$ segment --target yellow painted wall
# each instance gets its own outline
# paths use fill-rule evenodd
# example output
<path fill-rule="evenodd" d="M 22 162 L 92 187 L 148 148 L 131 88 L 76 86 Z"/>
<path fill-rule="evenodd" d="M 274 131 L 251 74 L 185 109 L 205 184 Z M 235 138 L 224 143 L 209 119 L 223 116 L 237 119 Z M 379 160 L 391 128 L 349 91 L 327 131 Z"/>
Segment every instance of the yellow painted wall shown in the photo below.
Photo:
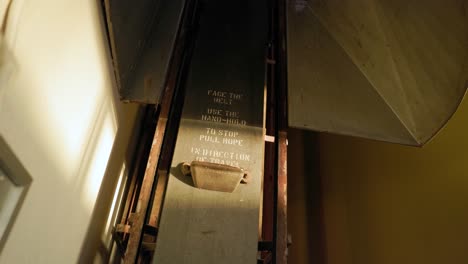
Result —
<path fill-rule="evenodd" d="M 463 105 L 444 130 L 431 142 L 421 149 L 328 135 L 320 135 L 320 159 L 323 187 L 327 244 L 329 263 L 468 263 L 468 251 L 466 247 L 468 243 L 468 100 Z M 343 252 L 341 256 L 347 256 L 346 260 L 341 260 L 338 252 Z"/>
<path fill-rule="evenodd" d="M 307 150 L 302 161 L 290 160 L 289 188 L 290 230 L 293 236 L 293 244 L 291 248 L 291 263 L 364 264 L 436 264 L 445 263 L 456 264 L 468 263 L 468 100 L 466 100 L 448 124 L 433 141 L 422 148 L 417 148 L 334 135 L 318 134 L 318 141 L 314 141 L 313 134 L 297 131 L 290 134 L 290 157 L 302 153 L 301 146 L 313 149 L 315 143 L 319 150 L 319 156 L 313 157 Z M 315 168 L 319 170 L 320 180 L 312 180 L 313 186 L 299 187 L 308 183 L 306 179 L 315 178 L 317 173 L 301 164 L 307 161 L 311 162 L 319 158 Z M 309 241 L 322 241 L 324 256 L 318 257 Z M 322 229 L 318 224 L 315 228 L 322 231 L 312 233 L 307 231 L 316 221 L 322 221 Z M 295 164 L 304 171 L 304 175 L 296 175 L 301 169 L 290 168 Z M 320 193 L 319 198 L 307 195 L 309 191 Z"/>
<path fill-rule="evenodd" d="M 288 231 L 291 235 L 292 240 L 292 244 L 289 248 L 289 263 L 299 264 L 312 263 L 316 261 L 320 255 L 320 245 L 319 241 L 320 233 L 320 217 L 318 211 L 320 207 L 319 201 L 320 199 L 320 184 L 318 171 L 315 168 L 318 161 L 316 139 L 313 133 L 295 129 L 291 129 L 288 133 Z"/>

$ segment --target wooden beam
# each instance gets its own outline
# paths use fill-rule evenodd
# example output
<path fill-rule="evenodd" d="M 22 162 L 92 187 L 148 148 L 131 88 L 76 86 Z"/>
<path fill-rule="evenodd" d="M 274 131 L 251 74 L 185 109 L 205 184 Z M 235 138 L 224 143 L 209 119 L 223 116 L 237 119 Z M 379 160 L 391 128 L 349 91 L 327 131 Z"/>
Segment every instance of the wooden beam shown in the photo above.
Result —
<path fill-rule="evenodd" d="M 275 228 L 275 250 L 274 263 L 281 264 L 286 264 L 288 261 L 288 240 L 287 217 L 287 145 L 288 115 L 287 84 L 287 68 L 286 25 L 286 0 L 278 0 L 276 13 L 277 17 L 276 54 L 277 60 L 276 75 L 277 93 L 276 97 L 277 103 L 275 119 L 277 124 L 276 129 L 276 136 L 277 140 L 276 147 L 277 154 L 276 165 L 276 187 Z"/>

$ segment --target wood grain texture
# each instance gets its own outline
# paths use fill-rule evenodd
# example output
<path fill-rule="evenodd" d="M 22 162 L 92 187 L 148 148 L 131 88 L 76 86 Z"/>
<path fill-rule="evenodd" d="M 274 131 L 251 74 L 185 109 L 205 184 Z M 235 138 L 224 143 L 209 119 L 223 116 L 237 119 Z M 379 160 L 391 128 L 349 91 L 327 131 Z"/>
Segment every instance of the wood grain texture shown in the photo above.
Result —
<path fill-rule="evenodd" d="M 187 83 L 187 88 L 181 121 L 161 216 L 155 254 L 154 263 L 256 263 L 261 185 L 263 171 L 264 131 L 263 125 L 264 93 L 264 61 L 266 34 L 266 1 L 209 1 L 203 1 L 200 16 L 200 26 Z M 199 160 L 237 165 L 248 170 L 253 178 L 250 183 L 241 185 L 232 193 L 227 193 L 194 188 L 191 178 L 182 175 L 180 168 L 181 163 Z M 210 114 L 210 109 L 222 110 L 219 116 L 221 120 L 208 120 L 202 117 Z M 227 111 L 237 112 L 239 124 L 227 123 Z M 217 134 L 223 129 L 238 133 L 233 137 Z M 209 129 L 215 129 L 217 136 L 209 139 L 201 137 L 208 134 Z M 229 138 L 242 140 L 242 144 L 223 144 Z M 215 101 L 222 98 L 233 99 L 232 103 Z M 227 97 L 213 95 L 213 91 L 225 93 Z M 230 93 L 242 96 L 231 97 Z"/>
<path fill-rule="evenodd" d="M 468 0 L 436 1 L 401 1 L 365 0 L 354 1 L 312 0 L 308 1 L 289 1 L 289 39 L 290 121 L 293 126 L 413 145 L 422 145 L 435 135 L 455 112 L 465 93 L 468 82 Z M 342 56 L 321 56 L 325 54 L 330 55 L 332 46 Z M 353 97 L 351 101 L 340 98 L 340 93 L 349 98 Z M 358 83 L 350 78 L 361 79 Z M 312 106 L 305 107 L 305 102 Z"/>

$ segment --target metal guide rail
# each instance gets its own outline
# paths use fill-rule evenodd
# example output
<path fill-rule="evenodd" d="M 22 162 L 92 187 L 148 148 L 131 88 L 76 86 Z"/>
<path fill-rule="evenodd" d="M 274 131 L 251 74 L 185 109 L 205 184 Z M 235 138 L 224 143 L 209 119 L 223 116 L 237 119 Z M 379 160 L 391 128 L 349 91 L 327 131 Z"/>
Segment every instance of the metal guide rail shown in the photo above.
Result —
<path fill-rule="evenodd" d="M 281 59 L 285 47 L 277 47 L 277 41 L 285 37 L 277 30 L 281 26 L 277 19 L 281 9 L 276 1 L 187 1 L 161 103 L 156 110 L 147 112 L 147 127 L 142 134 L 133 177 L 129 179 L 127 198 L 123 206 L 122 221 L 115 227 L 114 237 L 119 247 L 122 260 L 127 263 L 286 263 L 287 250 L 286 205 L 286 123 L 285 77 L 280 68 L 285 66 Z"/>

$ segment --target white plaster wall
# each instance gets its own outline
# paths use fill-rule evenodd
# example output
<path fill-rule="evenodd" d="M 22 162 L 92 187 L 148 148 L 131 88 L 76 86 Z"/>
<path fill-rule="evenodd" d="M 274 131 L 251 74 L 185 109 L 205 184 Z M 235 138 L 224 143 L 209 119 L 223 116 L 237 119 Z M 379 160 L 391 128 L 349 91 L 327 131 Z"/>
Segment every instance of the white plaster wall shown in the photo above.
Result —
<path fill-rule="evenodd" d="M 117 184 L 118 173 L 123 164 L 126 150 L 121 148 L 128 143 L 137 113 L 137 107 L 133 105 L 124 105 L 119 102 L 115 93 L 114 84 L 101 14 L 100 1 L 86 0 L 13 0 L 5 41 L 12 55 L 14 68 L 7 80 L 0 83 L 0 131 L 32 176 L 33 181 L 23 205 L 0 256 L 0 263 L 76 263 L 84 255 L 92 255 L 92 252 L 81 252 L 93 213 L 104 218 L 109 209 L 93 212 L 98 195 L 112 197 L 112 191 L 103 192 L 101 185 L 103 178 L 111 177 L 110 185 Z M 111 156 L 113 164 L 107 164 Z M 94 239 L 99 239 L 100 234 L 96 234 Z"/>

